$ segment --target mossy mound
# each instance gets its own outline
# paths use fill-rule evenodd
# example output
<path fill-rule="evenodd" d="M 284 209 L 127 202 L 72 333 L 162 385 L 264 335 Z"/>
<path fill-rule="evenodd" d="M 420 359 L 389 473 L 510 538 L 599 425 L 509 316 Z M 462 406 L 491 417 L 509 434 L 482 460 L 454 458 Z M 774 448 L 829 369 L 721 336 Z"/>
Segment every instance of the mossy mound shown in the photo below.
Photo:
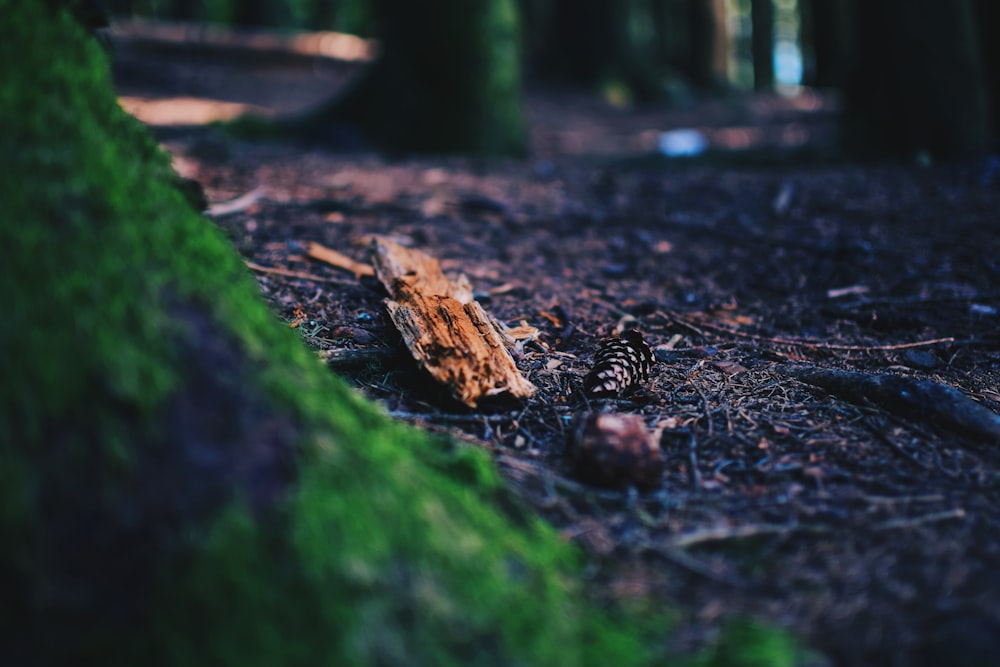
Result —
<path fill-rule="evenodd" d="M 275 323 L 245 268 L 219 230 L 191 210 L 176 187 L 167 156 L 115 102 L 103 51 L 72 20 L 37 3 L 0 0 L 0 22 L 7 38 L 0 44 L 0 154 L 7 177 L 0 182 L 0 304 L 0 547 L 0 665 L 92 664 L 115 665 L 530 665 L 647 664 L 666 631 L 659 611 L 618 620 L 599 610 L 577 589 L 575 555 L 547 525 L 515 508 L 486 455 L 395 424 L 322 368 L 291 331 Z M 739 636 L 738 647 L 753 647 L 758 635 Z"/>
<path fill-rule="evenodd" d="M 487 458 L 393 423 L 322 368 L 289 330 L 276 325 L 235 253 L 217 230 L 191 210 L 171 184 L 169 162 L 144 129 L 116 105 L 102 52 L 73 22 L 30 3 L 0 0 L 6 38 L 0 46 L 0 152 L 6 166 L 0 236 L 7 257 L 0 268 L 2 371 L 0 427 L 0 583 L 5 593 L 0 654 L 2 664 L 99 664 L 574 665 L 594 663 L 636 664 L 642 657 L 639 640 L 592 612 L 572 583 L 573 554 L 538 520 L 500 512 L 494 501 L 504 492 Z"/>

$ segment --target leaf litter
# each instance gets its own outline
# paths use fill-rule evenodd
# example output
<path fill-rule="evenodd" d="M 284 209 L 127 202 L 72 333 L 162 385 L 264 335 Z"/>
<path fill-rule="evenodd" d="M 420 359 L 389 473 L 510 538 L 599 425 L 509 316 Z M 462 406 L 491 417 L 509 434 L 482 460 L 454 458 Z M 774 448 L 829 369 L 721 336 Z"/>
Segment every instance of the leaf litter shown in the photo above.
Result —
<path fill-rule="evenodd" d="M 983 415 L 1000 413 L 1000 189 L 978 177 L 979 163 L 922 167 L 899 164 L 721 164 L 626 161 L 650 127 L 759 123 L 768 137 L 790 121 L 821 137 L 832 135 L 830 114 L 803 112 L 778 99 L 686 109 L 621 111 L 569 93 L 534 92 L 527 99 L 536 154 L 528 161 L 421 158 L 388 161 L 366 153 L 336 153 L 313 147 L 237 142 L 198 128 L 164 132 L 164 143 L 205 187 L 211 201 L 234 204 L 215 209 L 217 223 L 244 257 L 275 312 L 360 390 L 398 417 L 489 450 L 514 491 L 588 555 L 591 591 L 610 602 L 637 598 L 681 610 L 678 643 L 706 641 L 723 618 L 748 612 L 795 630 L 837 665 L 924 664 L 919 656 L 957 652 L 970 632 L 1000 652 L 1000 440 L 971 436 L 927 416 L 941 406 L 893 411 L 871 393 L 848 396 L 841 384 L 870 377 L 940 390 L 974 403 Z M 367 272 L 373 235 L 435 256 L 452 279 L 464 272 L 484 310 L 506 326 L 527 331 L 510 351 L 516 366 L 537 392 L 525 400 L 469 410 L 448 397 L 413 363 L 384 307 L 385 289 Z M 658 483 L 609 489 L 579 478 L 571 455 L 575 424 L 593 414 L 628 414 L 629 443 L 655 437 Z M 612 396 L 590 397 L 584 383 L 604 340 L 630 329 L 640 332 L 656 358 L 641 381 Z M 205 145 L 224 144 L 206 158 Z"/>

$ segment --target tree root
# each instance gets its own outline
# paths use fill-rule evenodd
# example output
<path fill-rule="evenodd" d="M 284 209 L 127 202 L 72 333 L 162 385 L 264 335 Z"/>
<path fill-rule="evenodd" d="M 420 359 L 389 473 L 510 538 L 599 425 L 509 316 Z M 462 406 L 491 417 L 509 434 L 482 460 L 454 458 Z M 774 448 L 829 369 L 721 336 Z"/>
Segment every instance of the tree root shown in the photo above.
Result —
<path fill-rule="evenodd" d="M 819 387 L 852 402 L 871 402 L 896 415 L 919 422 L 929 422 L 974 438 L 1000 444 L 1000 415 L 970 398 L 956 388 L 932 381 L 887 374 L 876 374 L 821 368 L 809 365 L 782 364 L 775 368 L 778 372 Z"/>

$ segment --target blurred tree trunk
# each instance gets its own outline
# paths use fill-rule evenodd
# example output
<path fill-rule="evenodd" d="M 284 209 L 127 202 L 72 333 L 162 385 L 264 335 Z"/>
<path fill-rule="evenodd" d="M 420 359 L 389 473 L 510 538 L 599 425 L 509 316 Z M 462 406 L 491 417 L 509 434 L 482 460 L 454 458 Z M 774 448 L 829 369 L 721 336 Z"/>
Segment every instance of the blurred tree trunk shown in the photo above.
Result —
<path fill-rule="evenodd" d="M 173 0 L 168 5 L 166 12 L 166 16 L 173 19 L 183 21 L 198 21 L 201 17 L 202 4 L 201 0 Z"/>
<path fill-rule="evenodd" d="M 525 75 L 530 78 L 533 74 L 532 69 L 545 42 L 548 23 L 553 11 L 553 0 L 518 0 L 518 5 L 521 17 L 522 27 L 523 58 Z"/>
<path fill-rule="evenodd" d="M 774 66 L 774 11 L 773 0 L 751 0 L 752 44 L 752 51 L 754 82 L 754 89 L 761 92 L 773 90 L 775 81 Z"/>
<path fill-rule="evenodd" d="M 610 82 L 624 83 L 635 97 L 641 100 L 657 99 L 663 92 L 655 66 L 655 28 L 649 5 L 638 0 L 553 0 L 531 68 L 534 74 L 545 80 L 583 86 L 595 86 Z"/>
<path fill-rule="evenodd" d="M 615 17 L 621 17 L 621 12 L 616 12 L 610 0 L 553 0 L 542 30 L 543 36 L 532 68 L 541 78 L 583 85 L 594 85 L 609 70 L 617 67 L 618 52 L 624 27 L 614 25 Z"/>
<path fill-rule="evenodd" d="M 366 73 L 342 96 L 303 120 L 303 128 L 317 138 L 336 133 L 345 125 L 359 129 L 372 145 L 388 152 L 432 152 L 518 155 L 526 151 L 526 133 L 521 105 L 520 46 L 520 23 L 516 0 L 432 0 L 417 3 L 410 0 L 377 0 L 375 6 L 382 52 Z"/>
<path fill-rule="evenodd" d="M 725 87 L 729 85 L 729 59 L 730 39 L 725 0 L 710 0 L 712 7 L 712 14 L 714 18 L 716 33 L 713 48 L 713 56 L 714 68 L 719 84 Z"/>
<path fill-rule="evenodd" d="M 842 88 L 847 82 L 853 56 L 854 24 L 851 13 L 852 7 L 850 0 L 799 0 L 800 19 L 802 28 L 803 50 L 810 61 L 804 73 L 804 85 L 820 88 Z"/>
<path fill-rule="evenodd" d="M 280 25 L 285 17 L 284 7 L 275 0 L 255 0 L 243 2 L 236 2 L 232 17 L 233 22 L 238 25 L 261 27 L 276 26 Z"/>
<path fill-rule="evenodd" d="M 687 0 L 688 21 L 690 38 L 689 49 L 689 77 L 695 87 L 703 89 L 717 88 L 722 82 L 725 70 L 721 69 L 717 56 L 719 49 L 719 40 L 725 35 L 719 27 L 724 25 L 724 17 L 717 14 L 718 4 L 715 0 Z"/>
<path fill-rule="evenodd" d="M 983 64 L 988 92 L 992 122 L 992 132 L 994 141 L 1000 139 L 1000 3 L 995 0 L 976 0 L 976 21 L 978 28 L 978 36 L 982 50 Z"/>
<path fill-rule="evenodd" d="M 308 0 L 305 6 L 306 10 L 306 17 L 305 24 L 309 29 L 318 30 L 330 30 L 334 29 L 336 22 L 336 18 L 340 3 L 338 0 Z"/>
<path fill-rule="evenodd" d="M 686 82 L 696 89 L 707 90 L 718 88 L 725 80 L 724 38 L 725 33 L 724 18 L 718 12 L 724 6 L 717 0 L 651 0 L 650 5 L 652 20 L 656 33 L 656 61 L 669 70 L 679 72 Z M 719 57 L 721 45 L 723 56 Z"/>
<path fill-rule="evenodd" d="M 923 151 L 935 158 L 961 157 L 978 153 L 986 148 L 990 134 L 987 88 L 976 31 L 973 0 L 857 0 L 858 55 L 847 91 L 845 127 L 848 144 L 855 151 L 865 153 L 889 152 L 912 157 Z"/>

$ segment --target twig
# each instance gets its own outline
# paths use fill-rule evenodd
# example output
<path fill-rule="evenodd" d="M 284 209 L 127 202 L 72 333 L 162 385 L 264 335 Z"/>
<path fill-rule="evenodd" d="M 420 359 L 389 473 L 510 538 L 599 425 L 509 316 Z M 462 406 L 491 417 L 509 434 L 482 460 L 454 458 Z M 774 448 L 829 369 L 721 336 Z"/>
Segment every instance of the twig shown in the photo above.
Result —
<path fill-rule="evenodd" d="M 303 244 L 307 256 L 313 259 L 324 262 L 334 267 L 348 271 L 354 274 L 358 280 L 363 276 L 375 276 L 374 268 L 370 265 L 359 262 L 337 251 L 327 247 L 319 243 L 310 241 Z"/>
<path fill-rule="evenodd" d="M 667 544 L 674 549 L 684 549 L 707 543 L 749 538 L 765 535 L 784 535 L 792 533 L 827 534 L 833 532 L 832 528 L 820 525 L 805 525 L 796 523 L 784 524 L 761 523 L 763 524 L 746 524 L 734 526 L 713 526 L 695 529 L 668 539 Z M 962 507 L 913 517 L 906 517 L 888 520 L 873 526 L 873 530 L 894 530 L 910 528 L 931 523 L 964 518 L 966 514 Z"/>
<path fill-rule="evenodd" d="M 205 215 L 212 218 L 218 218 L 244 211 L 263 199 L 264 195 L 264 189 L 260 186 L 248 192 L 231 200 L 213 204 L 205 211 Z"/>
<path fill-rule="evenodd" d="M 415 421 L 436 421 L 456 423 L 501 423 L 509 421 L 513 421 L 516 417 L 518 413 L 494 414 L 490 415 L 480 414 L 470 414 L 466 415 L 460 414 L 438 413 L 418 413 L 403 411 L 392 411 L 388 414 L 394 418 L 402 420 Z"/>
<path fill-rule="evenodd" d="M 704 337 L 706 333 L 701 328 L 712 332 L 780 345 L 803 347 L 812 349 L 863 352 L 891 351 L 944 344 L 955 343 L 956 339 L 952 337 L 947 337 L 907 343 L 887 345 L 845 345 L 795 339 L 769 337 L 731 329 L 703 322 L 699 322 L 697 326 L 675 313 L 661 311 L 657 313 L 669 321 L 687 328 Z"/>
<path fill-rule="evenodd" d="M 818 534 L 832 532 L 826 526 L 806 526 L 799 524 L 766 524 L 748 524 L 733 526 L 712 526 L 693 530 L 676 536 L 668 540 L 668 544 L 672 547 L 680 549 L 706 543 L 748 538 L 763 535 L 781 535 L 796 532 L 805 532 Z"/>
<path fill-rule="evenodd" d="M 907 517 L 888 520 L 874 526 L 874 530 L 890 530 L 910 528 L 925 524 L 964 518 L 966 515 L 964 508 L 957 508 L 955 509 L 932 513 L 914 517 Z"/>
<path fill-rule="evenodd" d="M 795 183 L 791 181 L 784 181 L 781 185 L 777 194 L 772 203 L 772 210 L 776 215 L 781 216 L 788 212 L 796 189 Z"/>
<path fill-rule="evenodd" d="M 864 285 L 854 285 L 845 287 L 828 289 L 826 295 L 828 299 L 838 299 L 850 295 L 865 294 L 869 292 L 870 288 Z"/>
<path fill-rule="evenodd" d="M 321 359 L 335 370 L 344 370 L 372 365 L 381 365 L 404 356 L 401 351 L 389 348 L 369 348 L 365 349 L 335 349 L 321 350 L 316 353 Z"/>
<path fill-rule="evenodd" d="M 688 454 L 690 469 L 690 478 L 691 484 L 694 490 L 700 490 L 702 485 L 702 480 L 700 471 L 698 465 L 698 453 L 697 440 L 695 435 L 692 431 L 689 435 L 689 443 Z"/>
<path fill-rule="evenodd" d="M 640 550 L 644 553 L 658 556 L 693 573 L 713 581 L 727 585 L 734 588 L 745 589 L 749 587 L 748 582 L 741 578 L 732 575 L 716 572 L 708 567 L 701 561 L 671 544 L 665 545 L 646 545 Z"/>
<path fill-rule="evenodd" d="M 712 438 L 714 435 L 714 430 L 711 407 L 707 397 L 700 387 L 690 382 L 689 383 L 699 396 L 701 399 L 706 420 L 708 438 Z"/>
<path fill-rule="evenodd" d="M 929 297 L 916 295 L 900 297 L 883 297 L 861 298 L 855 301 L 838 304 L 841 309 L 851 309 L 861 307 L 867 307 L 875 305 L 900 306 L 911 305 L 924 305 L 942 303 L 975 302 L 984 301 L 1000 298 L 1000 292 L 987 292 L 969 296 L 962 296 L 956 295 Z"/>
<path fill-rule="evenodd" d="M 872 504 L 905 504 L 924 503 L 941 502 L 945 500 L 945 496 L 941 494 L 930 494 L 903 496 L 887 496 L 863 494 L 858 497 Z"/>
<path fill-rule="evenodd" d="M 277 275 L 316 282 L 345 285 L 354 285 L 354 282 L 333 278 L 322 277 L 311 274 L 273 267 L 268 267 L 260 265 L 246 259 L 245 264 L 254 272 Z"/>
<path fill-rule="evenodd" d="M 924 463 L 915 455 L 904 448 L 902 446 L 870 424 L 865 424 L 865 426 L 875 437 L 893 450 L 900 456 L 911 463 L 918 468 L 925 471 L 932 470 L 931 466 Z"/>

